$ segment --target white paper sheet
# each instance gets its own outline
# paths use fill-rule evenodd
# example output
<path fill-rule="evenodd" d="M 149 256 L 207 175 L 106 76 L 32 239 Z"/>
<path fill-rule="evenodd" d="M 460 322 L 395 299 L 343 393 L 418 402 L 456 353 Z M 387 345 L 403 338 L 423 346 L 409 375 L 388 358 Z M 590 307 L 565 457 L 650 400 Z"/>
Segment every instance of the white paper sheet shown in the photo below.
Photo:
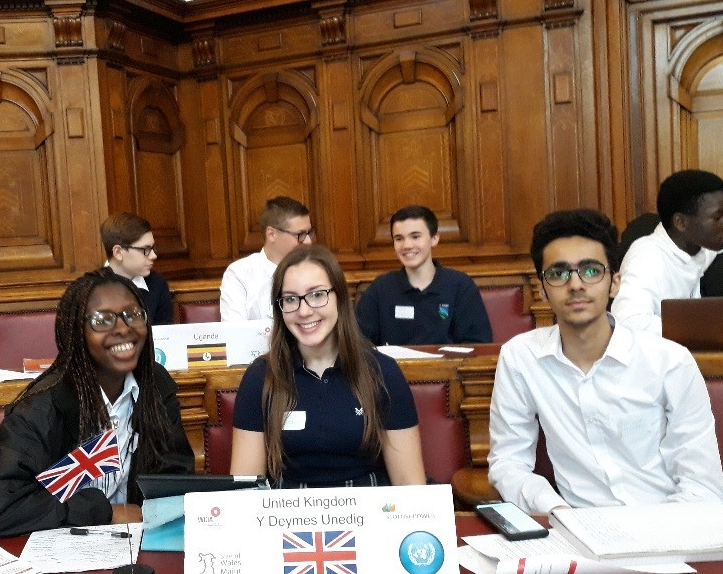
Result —
<path fill-rule="evenodd" d="M 466 354 L 474 351 L 474 348 L 454 346 L 443 346 L 438 349 L 439 351 L 448 352 L 462 353 Z"/>
<path fill-rule="evenodd" d="M 442 354 L 437 354 L 420 351 L 401 346 L 391 345 L 381 345 L 377 347 L 378 351 L 395 359 L 415 359 L 438 358 L 444 357 Z"/>
<path fill-rule="evenodd" d="M 510 541 L 498 534 L 463 537 L 470 547 L 485 556 L 499 560 L 496 574 L 514 574 L 518 573 L 531 574 L 543 573 L 550 574 L 568 574 L 573 560 L 576 564 L 575 574 L 608 574 L 638 572 L 661 574 L 686 573 L 695 573 L 694 569 L 683 563 L 652 565 L 629 567 L 616 567 L 582 557 L 568 541 L 552 528 L 548 537 L 521 541 Z M 520 564 L 520 558 L 525 558 L 524 566 Z"/>
<path fill-rule="evenodd" d="M 10 553 L 1 548 L 0 549 L 0 574 L 36 574 L 38 571 L 25 561 L 19 559 Z"/>
<path fill-rule="evenodd" d="M 35 532 L 31 534 L 20 557 L 24 561 L 30 564 L 42 573 L 77 572 L 111 569 L 137 561 L 143 529 L 141 523 L 88 527 L 95 532 L 101 532 L 106 535 L 70 535 L 70 528 L 64 528 Z M 116 538 L 106 534 L 112 532 L 126 532 L 127 528 L 131 534 L 131 538 Z"/>
<path fill-rule="evenodd" d="M 29 380 L 34 378 L 37 375 L 33 373 L 29 373 L 14 371 L 10 370 L 0 369 L 0 382 L 4 381 L 25 380 Z"/>

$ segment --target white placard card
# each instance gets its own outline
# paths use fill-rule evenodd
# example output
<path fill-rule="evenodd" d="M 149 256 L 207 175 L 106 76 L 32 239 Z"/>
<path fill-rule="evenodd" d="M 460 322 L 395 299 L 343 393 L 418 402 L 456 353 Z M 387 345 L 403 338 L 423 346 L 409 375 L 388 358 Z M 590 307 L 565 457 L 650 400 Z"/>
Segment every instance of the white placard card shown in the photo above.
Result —
<path fill-rule="evenodd" d="M 425 486 L 341 488 L 285 490 L 253 490 L 186 494 L 185 499 L 185 574 L 243 574 L 264 572 L 283 574 L 352 574 L 375 573 L 394 574 L 459 574 L 459 569 L 451 485 L 430 485 Z"/>
<path fill-rule="evenodd" d="M 183 370 L 213 366 L 227 366 L 249 364 L 258 356 L 268 351 L 272 321 L 264 319 L 236 322 L 218 322 L 168 325 L 156 326 L 152 327 L 156 361 L 169 370 Z"/>

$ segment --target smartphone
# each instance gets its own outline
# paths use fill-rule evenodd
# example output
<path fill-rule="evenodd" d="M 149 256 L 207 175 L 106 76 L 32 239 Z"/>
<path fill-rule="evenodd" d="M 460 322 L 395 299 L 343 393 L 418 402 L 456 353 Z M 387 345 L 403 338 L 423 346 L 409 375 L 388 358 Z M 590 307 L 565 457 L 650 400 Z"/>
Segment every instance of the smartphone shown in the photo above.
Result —
<path fill-rule="evenodd" d="M 493 526 L 509 540 L 523 540 L 544 537 L 548 535 L 548 529 L 542 526 L 517 506 L 510 502 L 496 502 L 475 505 L 475 508 L 480 516 Z"/>

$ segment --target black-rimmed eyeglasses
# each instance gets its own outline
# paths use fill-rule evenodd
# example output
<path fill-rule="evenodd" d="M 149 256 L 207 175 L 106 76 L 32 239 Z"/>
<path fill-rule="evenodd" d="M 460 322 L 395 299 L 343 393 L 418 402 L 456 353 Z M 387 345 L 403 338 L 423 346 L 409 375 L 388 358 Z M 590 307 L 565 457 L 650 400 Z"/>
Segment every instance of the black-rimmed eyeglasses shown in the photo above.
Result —
<path fill-rule="evenodd" d="M 328 289 L 316 290 L 303 295 L 288 295 L 280 297 L 276 300 L 283 313 L 290 313 L 299 310 L 302 300 L 311 308 L 318 308 L 323 307 L 328 304 L 329 298 L 329 293 L 335 289 L 330 288 Z"/>
<path fill-rule="evenodd" d="M 278 231 L 297 237 L 296 238 L 299 243 L 303 243 L 307 237 L 314 237 L 315 233 L 315 229 L 310 229 L 307 231 L 296 232 L 280 228 L 274 227 Z"/>
<path fill-rule="evenodd" d="M 85 321 L 90 325 L 91 329 L 97 332 L 107 332 L 112 330 L 115 326 L 119 317 L 122 319 L 127 326 L 133 329 L 139 329 L 147 324 L 147 313 L 141 308 L 136 307 L 118 312 L 106 310 L 95 311 L 85 316 Z"/>
<path fill-rule="evenodd" d="M 147 246 L 142 246 L 122 245 L 121 247 L 128 250 L 131 249 L 142 252 L 145 257 L 149 257 L 152 252 L 157 253 L 155 245 Z"/>
<path fill-rule="evenodd" d="M 543 271 L 541 275 L 550 286 L 562 286 L 568 283 L 572 276 L 573 272 L 577 273 L 581 281 L 585 284 L 591 285 L 601 282 L 609 268 L 599 262 L 590 262 L 578 266 L 577 268 L 573 268 L 564 266 L 554 265 Z"/>

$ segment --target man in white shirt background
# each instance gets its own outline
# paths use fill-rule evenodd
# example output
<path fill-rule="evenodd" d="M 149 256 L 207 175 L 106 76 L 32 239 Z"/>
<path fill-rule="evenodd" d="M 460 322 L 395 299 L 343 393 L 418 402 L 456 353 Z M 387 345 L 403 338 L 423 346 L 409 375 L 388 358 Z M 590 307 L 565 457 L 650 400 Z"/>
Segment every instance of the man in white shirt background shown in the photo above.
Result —
<path fill-rule="evenodd" d="M 259 221 L 264 238 L 264 245 L 260 252 L 249 255 L 230 264 L 224 273 L 220 289 L 220 312 L 222 321 L 235 321 L 273 318 L 271 295 L 271 280 L 277 265 L 285 255 L 301 244 L 311 243 L 314 235 L 308 208 L 297 200 L 283 195 L 267 200 Z"/>
<path fill-rule="evenodd" d="M 621 282 L 619 292 L 612 304 L 611 310 L 617 321 L 631 328 L 647 330 L 662 335 L 661 300 L 667 299 L 699 298 L 701 294 L 700 280 L 723 246 L 723 180 L 715 174 L 700 170 L 684 170 L 673 174 L 661 184 L 657 200 L 657 209 L 661 221 L 652 233 L 634 241 L 625 255 L 621 267 Z"/>
<path fill-rule="evenodd" d="M 560 504 L 576 507 L 646 504 L 679 501 L 723 500 L 723 475 L 708 393 L 702 375 L 688 349 L 653 334 L 624 327 L 605 311 L 609 300 L 617 294 L 620 282 L 616 259 L 617 231 L 606 216 L 590 209 L 554 212 L 534 227 L 531 255 L 543 286 L 542 292 L 558 323 L 519 335 L 501 347 L 493 391 L 490 416 L 489 480 L 505 500 L 512 501 L 528 512 L 548 512 Z M 557 491 L 546 479 L 533 473 L 539 426 L 545 434 L 548 453 L 553 467 Z"/>

